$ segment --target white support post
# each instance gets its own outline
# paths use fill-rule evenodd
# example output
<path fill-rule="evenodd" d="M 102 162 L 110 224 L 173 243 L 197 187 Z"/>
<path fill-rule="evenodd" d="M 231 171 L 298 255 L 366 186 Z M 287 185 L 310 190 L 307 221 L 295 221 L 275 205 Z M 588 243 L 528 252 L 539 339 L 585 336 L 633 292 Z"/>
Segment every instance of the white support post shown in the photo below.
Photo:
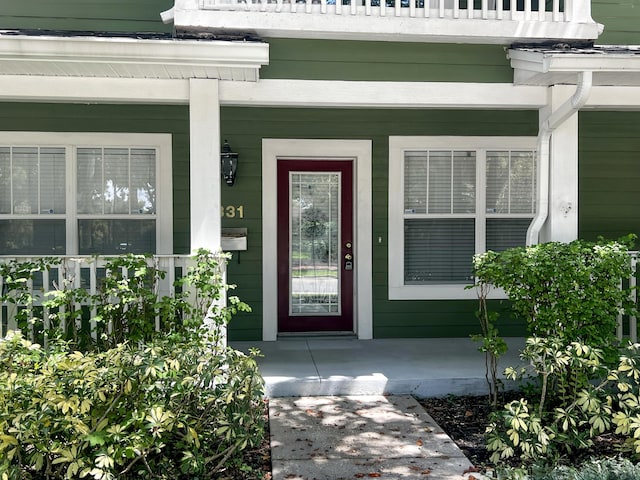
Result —
<path fill-rule="evenodd" d="M 577 112 L 552 131 L 550 147 L 549 186 L 549 211 L 547 220 L 542 229 L 540 235 L 540 242 L 553 241 L 569 242 L 576 239 L 578 235 L 578 116 Z M 555 86 L 550 88 L 551 109 L 554 111 L 574 94 L 575 86 Z"/>
<path fill-rule="evenodd" d="M 190 95 L 189 99 L 190 117 L 190 206 L 191 250 L 193 254 L 200 247 L 215 253 L 221 250 L 221 213 L 220 109 L 218 80 L 202 79 L 190 79 Z M 226 329 L 222 326 L 217 334 L 220 344 L 226 344 Z M 216 328 L 208 314 L 204 321 L 211 328 Z M 223 293 L 218 306 L 223 307 L 226 303 L 226 297 Z M 212 304 L 210 313 L 216 308 Z M 226 266 L 221 265 L 223 272 Z"/>
<path fill-rule="evenodd" d="M 220 161 L 220 108 L 218 91 L 218 80 L 198 79 L 190 79 L 190 96 L 189 100 L 190 124 L 190 215 L 191 249 L 192 253 L 201 247 L 217 253 L 221 246 L 221 184 Z"/>

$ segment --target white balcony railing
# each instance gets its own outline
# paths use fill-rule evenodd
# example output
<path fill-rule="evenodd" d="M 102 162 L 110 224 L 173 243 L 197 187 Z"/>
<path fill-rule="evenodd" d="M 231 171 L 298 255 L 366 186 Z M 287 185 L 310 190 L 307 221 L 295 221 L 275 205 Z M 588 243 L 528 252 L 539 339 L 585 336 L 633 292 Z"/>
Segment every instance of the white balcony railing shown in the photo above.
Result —
<path fill-rule="evenodd" d="M 547 3 L 534 0 L 511 1 L 491 0 L 471 1 L 438 0 L 279 0 L 200 0 L 201 10 L 231 10 L 288 13 L 317 13 L 330 15 L 375 16 L 396 16 L 434 18 L 519 20 L 567 22 L 585 15 L 584 8 L 577 8 L 577 5 L 588 6 L 589 2 L 569 2 L 570 11 L 565 10 L 564 2 L 557 0 Z"/>
<path fill-rule="evenodd" d="M 31 278 L 25 280 L 25 288 L 16 293 L 9 290 L 7 280 L 0 275 L 0 291 L 3 296 L 7 297 L 4 302 L 0 301 L 0 338 L 4 337 L 9 330 L 22 330 L 28 337 L 37 338 L 38 334 L 49 328 L 49 311 L 45 303 L 49 297 L 48 293 L 57 290 L 82 288 L 91 296 L 99 293 L 101 282 L 108 275 L 116 275 L 120 278 L 127 278 L 135 273 L 122 266 L 118 272 L 106 270 L 109 257 L 79 256 L 62 256 L 60 262 L 33 273 Z M 165 273 L 165 276 L 155 276 L 155 282 L 151 287 L 158 297 L 173 297 L 176 293 L 175 281 L 186 275 L 189 267 L 193 266 L 193 257 L 185 255 L 150 256 L 146 260 L 148 266 Z M 31 318 L 38 318 L 43 322 L 39 327 L 28 321 L 24 324 L 19 324 L 16 313 L 28 307 Z M 19 263 L 36 261 L 39 257 L 16 257 L 0 256 L 0 265 L 14 261 Z M 97 330 L 95 321 L 89 320 L 92 337 L 96 338 Z M 221 259 L 218 264 L 221 276 L 224 280 L 225 260 Z M 155 327 L 156 331 L 161 331 L 161 318 L 155 317 Z M 95 319 L 96 312 L 89 312 L 89 319 Z M 84 305 L 84 303 L 74 304 L 75 310 Z M 20 298 L 20 293 L 27 293 L 24 298 Z M 25 298 L 30 298 L 25 306 Z M 108 333 L 111 327 L 107 326 Z"/>
<path fill-rule="evenodd" d="M 473 43 L 510 43 L 549 40 L 595 40 L 602 28 L 591 18 L 591 0 L 176 0 L 170 15 L 178 31 L 203 30 L 218 32 L 252 32 L 262 36 L 301 38 L 329 38 L 410 41 L 445 41 L 458 40 Z"/>

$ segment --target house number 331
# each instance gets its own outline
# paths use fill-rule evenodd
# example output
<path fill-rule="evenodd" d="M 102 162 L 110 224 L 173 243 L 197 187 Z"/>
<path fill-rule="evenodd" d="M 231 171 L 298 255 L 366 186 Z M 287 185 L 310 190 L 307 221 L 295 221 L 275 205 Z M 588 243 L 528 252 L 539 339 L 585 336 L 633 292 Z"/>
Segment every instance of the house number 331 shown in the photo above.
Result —
<path fill-rule="evenodd" d="M 228 206 L 221 206 L 221 216 L 227 218 L 244 218 L 244 205 L 233 206 L 232 205 Z"/>

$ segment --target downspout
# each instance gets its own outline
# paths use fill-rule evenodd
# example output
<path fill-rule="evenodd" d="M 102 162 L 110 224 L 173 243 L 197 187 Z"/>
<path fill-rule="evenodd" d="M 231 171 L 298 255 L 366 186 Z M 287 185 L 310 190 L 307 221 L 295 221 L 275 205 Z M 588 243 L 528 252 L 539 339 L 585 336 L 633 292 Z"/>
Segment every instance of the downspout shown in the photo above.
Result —
<path fill-rule="evenodd" d="M 537 147 L 539 162 L 539 191 L 537 213 L 528 229 L 526 237 L 526 245 L 529 246 L 537 243 L 541 229 L 547 219 L 549 211 L 549 203 L 550 141 L 554 130 L 584 106 L 590 94 L 592 85 L 592 71 L 584 71 L 579 73 L 578 81 L 574 95 L 553 112 L 541 123 L 538 134 Z"/>

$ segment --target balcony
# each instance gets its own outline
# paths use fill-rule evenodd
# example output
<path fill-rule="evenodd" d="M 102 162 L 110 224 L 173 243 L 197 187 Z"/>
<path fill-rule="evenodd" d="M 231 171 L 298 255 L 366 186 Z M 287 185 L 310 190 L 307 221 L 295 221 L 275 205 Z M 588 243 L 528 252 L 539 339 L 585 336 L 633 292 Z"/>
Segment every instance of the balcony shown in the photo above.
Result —
<path fill-rule="evenodd" d="M 596 40 L 603 27 L 591 18 L 591 2 L 586 0 L 175 0 L 174 8 L 162 14 L 166 23 L 173 22 L 178 34 L 210 34 L 214 36 L 247 36 L 291 38 L 418 42 L 447 42 L 492 44 L 535 43 L 554 41 L 570 43 Z"/>

